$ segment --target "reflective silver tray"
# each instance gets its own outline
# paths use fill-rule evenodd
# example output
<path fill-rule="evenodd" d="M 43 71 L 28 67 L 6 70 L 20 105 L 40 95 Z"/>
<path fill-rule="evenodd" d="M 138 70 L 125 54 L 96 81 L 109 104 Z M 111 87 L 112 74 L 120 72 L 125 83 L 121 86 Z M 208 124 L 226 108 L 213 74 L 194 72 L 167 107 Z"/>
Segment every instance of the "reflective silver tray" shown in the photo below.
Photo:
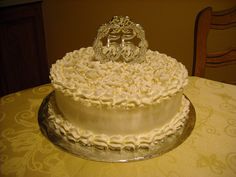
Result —
<path fill-rule="evenodd" d="M 38 116 L 38 121 L 42 134 L 47 138 L 54 144 L 65 151 L 73 154 L 85 159 L 106 162 L 127 162 L 148 159 L 159 156 L 175 148 L 181 144 L 191 133 L 193 129 L 195 124 L 196 116 L 195 110 L 190 100 L 190 107 L 189 118 L 188 118 L 184 128 L 178 136 L 174 138 L 172 137 L 167 138 L 163 141 L 161 146 L 159 146 L 149 149 L 142 149 L 131 151 L 123 150 L 119 151 L 111 150 L 101 150 L 96 148 L 92 146 L 91 147 L 73 143 L 67 140 L 66 137 L 60 136 L 56 134 L 54 129 L 48 126 L 48 105 L 50 98 L 54 96 L 54 91 L 45 97 L 39 109 Z"/>

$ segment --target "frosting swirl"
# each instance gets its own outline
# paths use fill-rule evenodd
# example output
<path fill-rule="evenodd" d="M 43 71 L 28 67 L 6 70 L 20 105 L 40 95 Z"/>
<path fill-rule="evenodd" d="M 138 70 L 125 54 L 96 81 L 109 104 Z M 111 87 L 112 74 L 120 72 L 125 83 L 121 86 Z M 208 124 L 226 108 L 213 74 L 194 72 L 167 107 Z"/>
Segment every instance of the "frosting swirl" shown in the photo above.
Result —
<path fill-rule="evenodd" d="M 173 58 L 155 51 L 147 50 L 144 61 L 141 63 L 136 63 L 116 62 L 112 61 L 101 63 L 94 59 L 94 52 L 92 47 L 82 48 L 66 54 L 61 60 L 57 60 L 56 64 L 53 64 L 50 73 L 50 78 L 55 89 L 59 90 L 65 94 L 72 97 L 75 101 L 79 101 L 84 104 L 89 105 L 113 107 L 129 108 L 154 104 L 159 102 L 166 97 L 173 95 L 182 89 L 187 83 L 187 78 L 188 74 L 185 66 L 178 62 Z"/>

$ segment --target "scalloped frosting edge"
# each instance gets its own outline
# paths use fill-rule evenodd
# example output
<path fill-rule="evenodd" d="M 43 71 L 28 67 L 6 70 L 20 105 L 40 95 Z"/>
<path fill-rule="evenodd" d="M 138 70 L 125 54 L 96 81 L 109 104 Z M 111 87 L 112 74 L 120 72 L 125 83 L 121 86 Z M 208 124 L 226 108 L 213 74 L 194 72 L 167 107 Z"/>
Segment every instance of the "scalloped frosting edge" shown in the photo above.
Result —
<path fill-rule="evenodd" d="M 189 112 L 190 102 L 183 95 L 182 100 L 182 104 L 179 112 L 175 116 L 172 121 L 165 125 L 160 129 L 154 129 L 149 132 L 143 134 L 135 135 L 128 135 L 124 136 L 118 135 L 109 136 L 104 134 L 95 134 L 91 131 L 87 130 L 83 130 L 75 126 L 65 119 L 58 109 L 56 105 L 55 98 L 50 98 L 48 106 L 48 125 L 60 136 L 61 136 L 70 142 L 74 144 L 85 146 L 93 146 L 98 149 L 107 150 L 107 149 L 112 150 L 128 150 L 149 149 L 152 147 L 160 146 L 168 138 L 173 136 L 175 137 L 179 136 L 182 132 L 185 126 L 186 122 L 189 117 Z"/>

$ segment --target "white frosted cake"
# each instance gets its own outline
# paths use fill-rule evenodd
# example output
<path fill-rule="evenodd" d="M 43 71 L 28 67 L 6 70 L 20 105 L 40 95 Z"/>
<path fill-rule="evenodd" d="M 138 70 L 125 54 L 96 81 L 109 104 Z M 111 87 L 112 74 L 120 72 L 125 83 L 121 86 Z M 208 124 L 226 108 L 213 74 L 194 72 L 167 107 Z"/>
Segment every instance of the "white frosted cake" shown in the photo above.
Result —
<path fill-rule="evenodd" d="M 79 146 L 92 146 L 99 149 L 108 150 L 129 150 L 148 149 L 157 145 L 168 137 L 178 135 L 182 130 L 188 117 L 189 109 L 189 101 L 183 96 L 183 89 L 187 82 L 188 73 L 185 67 L 175 59 L 155 51 L 147 50 L 144 55 L 139 55 L 140 62 L 126 62 L 119 60 L 110 60 L 102 61 L 96 58 L 96 48 L 92 47 L 87 47 L 68 53 L 61 59 L 51 66 L 50 76 L 52 84 L 55 89 L 55 96 L 49 105 L 49 116 L 50 124 L 60 136 L 62 136 L 72 143 Z"/>

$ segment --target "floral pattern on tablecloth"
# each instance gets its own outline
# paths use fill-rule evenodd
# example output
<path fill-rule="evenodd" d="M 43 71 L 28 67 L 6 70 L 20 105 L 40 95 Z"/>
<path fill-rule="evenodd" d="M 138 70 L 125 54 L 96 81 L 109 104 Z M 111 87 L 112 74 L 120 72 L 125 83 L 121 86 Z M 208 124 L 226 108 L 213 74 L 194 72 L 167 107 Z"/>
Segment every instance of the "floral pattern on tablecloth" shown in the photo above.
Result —
<path fill-rule="evenodd" d="M 193 131 L 184 143 L 173 150 L 159 157 L 148 160 L 128 163 L 104 163 L 85 160 L 65 152 L 56 147 L 43 136 L 40 131 L 37 120 L 38 109 L 44 97 L 52 91 L 51 85 L 45 85 L 15 93 L 2 97 L 0 103 L 0 176 L 14 176 L 19 177 L 30 176 L 69 177 L 132 177 L 140 177 L 147 176 L 152 177 L 156 176 L 171 177 L 194 177 L 198 176 L 205 177 L 213 177 L 218 176 L 231 177 L 236 176 L 236 86 L 226 84 L 196 77 L 190 77 L 188 86 L 184 90 L 185 95 L 190 99 L 196 110 L 196 123 Z"/>

